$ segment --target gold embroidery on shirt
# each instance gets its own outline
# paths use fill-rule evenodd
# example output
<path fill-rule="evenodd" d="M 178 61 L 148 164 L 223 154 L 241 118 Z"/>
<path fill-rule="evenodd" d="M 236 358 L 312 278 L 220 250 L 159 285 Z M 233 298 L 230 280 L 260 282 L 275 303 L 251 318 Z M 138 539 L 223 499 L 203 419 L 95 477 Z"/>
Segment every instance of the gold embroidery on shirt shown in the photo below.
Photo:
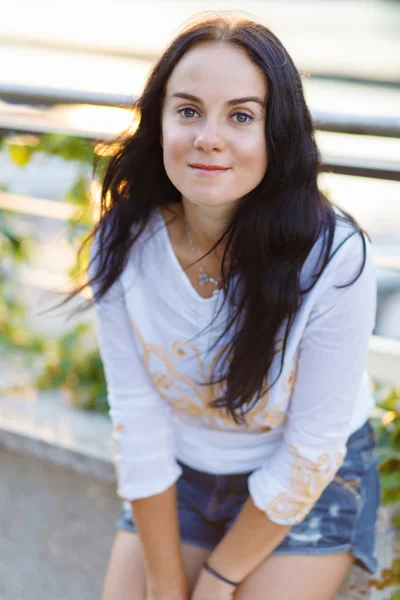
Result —
<path fill-rule="evenodd" d="M 339 452 L 332 455 L 328 453 L 321 454 L 315 463 L 302 457 L 295 446 L 289 445 L 289 451 L 296 456 L 291 475 L 291 491 L 282 493 L 273 499 L 268 505 L 265 512 L 272 519 L 293 519 L 295 524 L 302 521 L 311 509 L 320 496 L 324 489 L 343 462 L 344 456 Z"/>
<path fill-rule="evenodd" d="M 125 429 L 125 425 L 119 424 L 120 425 L 115 425 L 113 428 L 113 433 L 116 433 Z"/>
<path fill-rule="evenodd" d="M 174 360 L 178 361 L 187 358 L 193 358 L 197 364 L 201 381 L 205 383 L 210 380 L 219 357 L 226 352 L 227 346 L 222 347 L 214 357 L 207 372 L 197 347 L 189 341 L 178 340 L 173 343 L 170 354 L 160 345 L 145 342 L 135 324 L 131 321 L 132 329 L 142 349 L 142 357 L 153 382 L 160 394 L 169 404 L 197 418 L 201 418 L 210 428 L 237 430 L 237 426 L 225 411 L 209 406 L 210 401 L 220 396 L 224 386 L 224 382 L 210 385 L 199 385 L 195 378 L 179 370 L 176 366 Z M 283 425 L 287 416 L 283 409 L 289 400 L 293 391 L 297 366 L 297 359 L 293 358 L 294 365 L 291 371 L 284 376 L 282 384 L 285 395 L 281 403 L 268 409 L 269 392 L 264 392 L 252 410 L 246 414 L 247 428 L 264 432 Z M 276 341 L 275 354 L 281 353 L 283 346 L 283 339 Z M 151 364 L 155 359 L 160 361 L 163 370 L 154 369 Z M 269 381 L 266 377 L 265 384 Z"/>

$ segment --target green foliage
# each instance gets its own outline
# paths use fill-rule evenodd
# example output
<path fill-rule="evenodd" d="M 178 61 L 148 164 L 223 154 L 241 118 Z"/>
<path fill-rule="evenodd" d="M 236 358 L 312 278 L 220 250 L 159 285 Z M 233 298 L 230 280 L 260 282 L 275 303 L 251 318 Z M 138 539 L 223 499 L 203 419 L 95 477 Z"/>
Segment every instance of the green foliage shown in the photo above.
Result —
<path fill-rule="evenodd" d="M 370 588 L 374 588 L 377 590 L 386 590 L 389 588 L 394 589 L 394 595 L 391 596 L 391 600 L 400 600 L 400 592 L 398 589 L 400 582 L 400 558 L 395 557 L 392 561 L 390 568 L 383 568 L 380 575 L 380 579 L 371 578 L 368 584 Z"/>
<path fill-rule="evenodd" d="M 40 389 L 61 388 L 69 392 L 71 403 L 76 407 L 108 414 L 108 407 L 104 374 L 98 351 L 90 347 L 90 342 L 95 340 L 95 332 L 86 324 L 79 324 L 69 332 L 54 339 L 43 338 L 28 330 L 25 304 L 20 299 L 16 282 L 9 274 L 20 264 L 29 264 L 29 258 L 32 254 L 32 239 L 17 233 L 17 219 L 5 211 L 0 211 L 0 250 L 2 258 L 0 269 L 0 327 L 1 333 L 0 348 L 21 348 L 40 357 L 41 373 L 33 383 Z M 94 165 L 94 143 L 65 135 L 53 134 L 40 136 L 17 136 L 10 139 L 0 137 L 0 148 L 5 148 L 13 162 L 23 168 L 38 152 L 62 158 L 67 161 L 77 161 L 81 168 L 77 179 L 65 195 L 65 200 L 81 209 L 67 224 L 68 240 L 77 250 L 92 228 L 94 219 L 89 209 L 90 203 L 88 167 Z M 68 275 L 75 280 L 84 272 L 89 258 L 89 247 L 86 246 L 81 256 L 82 266 L 74 265 Z M 99 170 L 104 170 L 106 162 L 102 156 L 99 160 Z"/>
<path fill-rule="evenodd" d="M 9 154 L 13 162 L 19 166 L 22 167 L 28 164 L 34 152 L 30 147 L 17 144 L 13 144 L 8 146 Z"/>
<path fill-rule="evenodd" d="M 76 213 L 77 214 L 68 220 L 67 229 L 67 237 L 69 242 L 74 246 L 77 251 L 80 246 L 82 241 L 86 237 L 93 226 L 93 220 L 92 215 L 88 208 L 90 204 L 89 188 L 89 184 L 84 174 L 80 174 L 70 189 L 64 194 L 64 199 L 68 202 L 82 209 Z M 72 269 L 69 274 L 72 279 L 79 275 L 79 268 L 77 264 Z M 89 257 L 87 249 L 84 259 L 88 260 Z"/>
<path fill-rule="evenodd" d="M 92 214 L 90 210 L 90 197 L 89 188 L 94 164 L 96 164 L 96 172 L 101 181 L 110 158 L 110 156 L 95 154 L 95 142 L 63 134 L 45 134 L 41 136 L 26 135 L 15 136 L 10 139 L 0 138 L 0 150 L 2 145 L 6 147 L 10 157 L 17 166 L 22 167 L 29 163 L 33 156 L 39 153 L 46 155 L 56 156 L 66 161 L 74 161 L 81 168 L 76 180 L 71 187 L 64 195 L 64 199 L 79 209 L 74 217 L 69 218 L 67 226 L 67 234 L 68 240 L 77 251 L 83 240 L 92 228 L 93 224 Z M 68 274 L 73 280 L 81 275 L 82 267 L 78 264 L 73 266 Z M 87 263 L 89 256 L 89 251 L 86 247 L 82 254 L 83 268 Z"/>
<path fill-rule="evenodd" d="M 373 420 L 375 433 L 377 438 L 377 453 L 380 464 L 382 492 L 382 502 L 385 504 L 400 502 L 400 386 L 389 388 L 382 386 L 376 388 L 377 402 L 380 414 Z"/>
<path fill-rule="evenodd" d="M 102 363 L 97 349 L 90 348 L 90 343 L 94 338 L 94 331 L 87 323 L 76 325 L 70 332 L 61 336 L 54 342 L 48 342 L 45 349 L 43 370 L 35 382 L 39 389 L 62 388 L 70 394 L 71 402 L 75 407 L 107 414 L 109 407 L 107 402 L 106 387 Z"/>
<path fill-rule="evenodd" d="M 15 136 L 4 141 L 7 148 L 11 159 L 19 166 L 25 166 L 31 159 L 33 155 L 40 153 L 59 157 L 67 161 L 76 161 L 83 165 L 93 165 L 93 142 L 64 134 L 46 134 L 39 136 Z"/>
<path fill-rule="evenodd" d="M 11 260 L 14 264 L 26 262 L 28 259 L 30 249 L 28 240 L 26 237 L 22 238 L 16 233 L 15 220 L 10 214 L 0 211 L 0 254 L 2 258 L 2 266 L 7 259 Z"/>
<path fill-rule="evenodd" d="M 43 341 L 26 327 L 25 304 L 21 301 L 17 287 L 9 274 L 19 265 L 27 263 L 31 250 L 31 238 L 18 236 L 16 230 L 15 218 L 6 212 L 0 211 L 0 254 L 2 258 L 0 265 L 0 348 L 15 347 L 20 347 L 30 351 L 41 351 L 43 347 Z"/>

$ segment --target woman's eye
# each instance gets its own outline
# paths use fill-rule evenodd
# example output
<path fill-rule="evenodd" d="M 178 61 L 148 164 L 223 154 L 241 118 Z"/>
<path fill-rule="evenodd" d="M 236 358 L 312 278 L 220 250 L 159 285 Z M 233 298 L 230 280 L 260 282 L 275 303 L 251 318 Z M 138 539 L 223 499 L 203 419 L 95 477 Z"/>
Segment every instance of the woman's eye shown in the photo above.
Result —
<path fill-rule="evenodd" d="M 190 117 L 194 115 L 193 114 L 188 116 L 183 114 L 188 112 L 190 113 L 194 113 L 198 112 L 191 108 L 189 108 L 185 107 L 178 110 L 178 113 L 185 118 L 192 118 Z"/>
<path fill-rule="evenodd" d="M 244 117 L 247 119 L 245 120 L 239 119 L 237 122 L 241 124 L 244 124 L 254 119 L 254 117 L 252 117 L 246 113 L 242 112 L 238 112 L 233 115 L 234 116 Z"/>
<path fill-rule="evenodd" d="M 184 119 L 191 119 L 197 112 L 195 109 L 187 107 L 183 107 L 177 111 Z M 234 118 L 236 116 L 240 118 L 236 121 L 236 122 L 240 124 L 246 124 L 251 121 L 255 118 L 251 116 L 246 113 L 242 112 L 238 112 L 233 115 Z"/>

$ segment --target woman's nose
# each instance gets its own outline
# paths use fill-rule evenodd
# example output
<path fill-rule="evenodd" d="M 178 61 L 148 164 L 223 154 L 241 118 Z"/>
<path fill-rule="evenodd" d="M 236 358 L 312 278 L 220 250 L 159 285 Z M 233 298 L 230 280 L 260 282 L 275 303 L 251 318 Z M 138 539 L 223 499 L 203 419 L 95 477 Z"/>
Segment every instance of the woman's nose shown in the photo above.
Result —
<path fill-rule="evenodd" d="M 208 152 L 214 149 L 222 149 L 223 145 L 220 129 L 215 122 L 207 121 L 198 131 L 194 143 L 194 147 L 197 149 L 201 149 Z"/>

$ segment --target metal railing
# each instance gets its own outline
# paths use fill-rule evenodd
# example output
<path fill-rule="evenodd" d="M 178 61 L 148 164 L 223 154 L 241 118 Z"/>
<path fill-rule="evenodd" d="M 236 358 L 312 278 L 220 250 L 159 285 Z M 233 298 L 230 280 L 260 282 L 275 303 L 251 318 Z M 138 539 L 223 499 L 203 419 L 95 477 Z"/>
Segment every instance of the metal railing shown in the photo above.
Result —
<path fill-rule="evenodd" d="M 98 93 L 63 89 L 19 86 L 15 84 L 0 83 L 0 99 L 18 104 L 18 109 L 14 105 L 0 104 L 0 131 L 40 134 L 53 132 L 64 133 L 88 139 L 107 139 L 113 136 L 109 132 L 95 131 L 81 129 L 62 119 L 52 108 L 61 105 L 85 105 L 123 108 L 130 109 L 135 99 L 131 96 L 124 96 L 110 92 Z M 338 114 L 311 110 L 315 130 L 320 131 L 396 138 L 400 138 L 400 118 L 392 117 L 361 116 L 352 113 Z M 322 155 L 321 171 L 330 173 L 377 178 L 395 181 L 400 181 L 400 162 L 396 161 Z M 20 103 L 37 105 L 35 113 L 24 111 Z"/>

